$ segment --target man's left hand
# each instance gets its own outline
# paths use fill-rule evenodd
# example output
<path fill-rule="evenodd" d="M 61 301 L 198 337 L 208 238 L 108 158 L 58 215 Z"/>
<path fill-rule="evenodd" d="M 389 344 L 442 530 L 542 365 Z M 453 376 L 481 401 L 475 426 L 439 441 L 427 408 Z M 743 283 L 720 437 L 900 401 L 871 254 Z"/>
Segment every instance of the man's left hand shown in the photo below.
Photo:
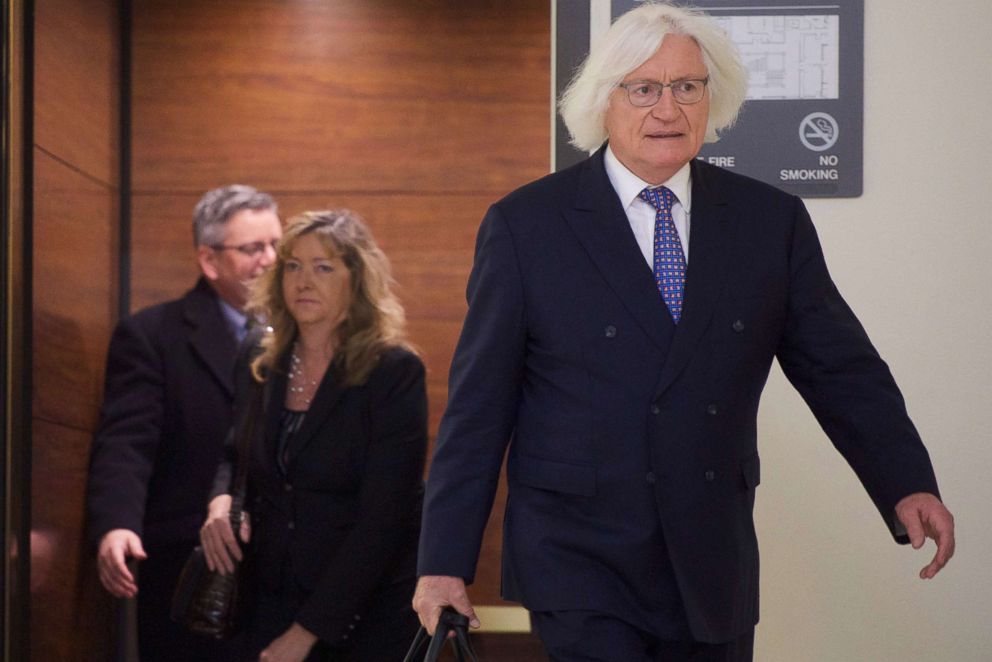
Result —
<path fill-rule="evenodd" d="M 933 539 L 937 545 L 937 551 L 932 561 L 920 571 L 920 578 L 931 579 L 943 568 L 955 552 L 954 519 L 950 512 L 935 495 L 927 493 L 915 493 L 900 499 L 895 508 L 896 515 L 905 528 L 913 548 L 918 549 L 922 547 L 927 537 Z"/>

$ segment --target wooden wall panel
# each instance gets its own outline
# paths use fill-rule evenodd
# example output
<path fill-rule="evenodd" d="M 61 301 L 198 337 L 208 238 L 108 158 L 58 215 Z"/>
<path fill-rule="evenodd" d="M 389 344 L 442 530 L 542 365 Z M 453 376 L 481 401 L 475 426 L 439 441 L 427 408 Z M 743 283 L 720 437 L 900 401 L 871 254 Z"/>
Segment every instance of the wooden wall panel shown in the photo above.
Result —
<path fill-rule="evenodd" d="M 68 165 L 108 185 L 116 184 L 118 165 L 118 99 L 119 63 L 117 51 L 117 13 L 108 9 L 114 5 L 106 0 L 50 0 L 35 3 L 36 20 L 35 67 L 35 144 Z"/>
<path fill-rule="evenodd" d="M 231 0 L 205 3 L 140 0 L 135 3 L 134 107 L 134 188 L 139 191 L 196 191 L 238 179 L 273 191 L 390 190 L 506 191 L 547 171 L 548 160 L 549 20 L 547 3 L 522 0 L 495 2 L 431 2 L 344 0 L 332 3 Z"/>
<path fill-rule="evenodd" d="M 131 311 L 135 312 L 150 305 L 178 297 L 191 287 L 199 275 L 192 235 L 192 212 L 202 192 L 195 194 L 180 193 L 151 195 L 131 193 Z"/>
<path fill-rule="evenodd" d="M 52 0 L 35 4 L 35 62 L 33 234 L 32 433 L 31 507 L 32 569 L 30 647 L 32 660 L 106 660 L 110 657 L 111 602 L 97 583 L 94 554 L 84 544 L 84 494 L 91 439 L 98 417 L 106 348 L 115 316 L 117 288 L 118 112 L 119 49 L 117 3 L 110 0 Z"/>
<path fill-rule="evenodd" d="M 33 425 L 33 463 L 35 467 L 32 484 L 31 660 L 36 662 L 59 661 L 102 661 L 110 659 L 112 647 L 111 597 L 103 591 L 96 576 L 93 552 L 83 542 L 85 484 L 91 434 L 90 430 L 78 430 L 36 419 Z"/>
<path fill-rule="evenodd" d="M 106 350 L 116 308 L 116 224 L 117 192 L 92 180 L 37 149 L 35 155 L 35 185 L 42 194 L 36 197 L 34 237 L 34 375 L 33 412 L 35 417 L 82 430 L 93 430 L 96 426 L 102 388 Z M 37 464 L 39 471 L 49 471 L 50 467 Z"/>

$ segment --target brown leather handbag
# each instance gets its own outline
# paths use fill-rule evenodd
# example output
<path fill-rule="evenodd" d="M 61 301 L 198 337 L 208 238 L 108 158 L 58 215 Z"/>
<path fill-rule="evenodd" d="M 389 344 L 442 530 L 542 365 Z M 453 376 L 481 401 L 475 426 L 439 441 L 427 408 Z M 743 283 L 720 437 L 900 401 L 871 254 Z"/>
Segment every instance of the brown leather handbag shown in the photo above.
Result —
<path fill-rule="evenodd" d="M 225 639 L 237 633 L 243 624 L 250 589 L 247 584 L 248 550 L 240 539 L 241 524 L 245 517 L 244 506 L 249 450 L 261 408 L 263 389 L 261 384 L 252 379 L 253 391 L 248 413 L 237 431 L 238 441 L 235 484 L 232 492 L 231 525 L 242 548 L 243 560 L 235 565 L 234 572 L 223 575 L 208 568 L 205 555 L 201 546 L 195 546 L 182 571 L 172 600 L 170 614 L 172 619 L 189 631 L 218 639 Z"/>

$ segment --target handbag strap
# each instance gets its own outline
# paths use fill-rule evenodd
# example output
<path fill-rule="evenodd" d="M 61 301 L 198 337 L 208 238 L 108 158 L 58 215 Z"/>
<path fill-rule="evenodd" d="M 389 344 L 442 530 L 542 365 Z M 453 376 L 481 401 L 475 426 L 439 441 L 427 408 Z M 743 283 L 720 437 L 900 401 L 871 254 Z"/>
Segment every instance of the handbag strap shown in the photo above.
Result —
<path fill-rule="evenodd" d="M 236 432 L 237 438 L 237 448 L 235 478 L 232 494 L 232 503 L 230 513 L 231 524 L 240 541 L 240 525 L 244 518 L 244 502 L 246 491 L 247 474 L 251 442 L 254 437 L 257 423 L 261 411 L 264 392 L 263 384 L 252 378 L 251 383 L 252 390 L 247 415 L 242 419 Z"/>

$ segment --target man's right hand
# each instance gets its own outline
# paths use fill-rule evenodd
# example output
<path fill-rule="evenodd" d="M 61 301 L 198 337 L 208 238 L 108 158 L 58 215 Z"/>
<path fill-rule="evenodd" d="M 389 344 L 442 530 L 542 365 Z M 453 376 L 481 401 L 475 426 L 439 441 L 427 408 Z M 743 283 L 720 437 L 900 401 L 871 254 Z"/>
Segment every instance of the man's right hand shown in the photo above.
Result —
<path fill-rule="evenodd" d="M 147 555 L 143 549 L 140 537 L 133 531 L 126 529 L 115 529 L 106 533 L 100 541 L 97 556 L 97 562 L 100 581 L 108 592 L 116 597 L 127 598 L 133 597 L 137 594 L 138 588 L 133 576 L 127 566 L 127 558 L 131 557 L 140 560 L 146 559 Z"/>
<path fill-rule="evenodd" d="M 418 616 L 421 623 L 432 637 L 435 632 L 442 609 L 446 606 L 450 606 L 468 618 L 470 627 L 479 628 L 481 624 L 476 615 L 468 598 L 464 580 L 460 577 L 444 576 L 421 576 L 418 581 L 412 605 Z"/>

